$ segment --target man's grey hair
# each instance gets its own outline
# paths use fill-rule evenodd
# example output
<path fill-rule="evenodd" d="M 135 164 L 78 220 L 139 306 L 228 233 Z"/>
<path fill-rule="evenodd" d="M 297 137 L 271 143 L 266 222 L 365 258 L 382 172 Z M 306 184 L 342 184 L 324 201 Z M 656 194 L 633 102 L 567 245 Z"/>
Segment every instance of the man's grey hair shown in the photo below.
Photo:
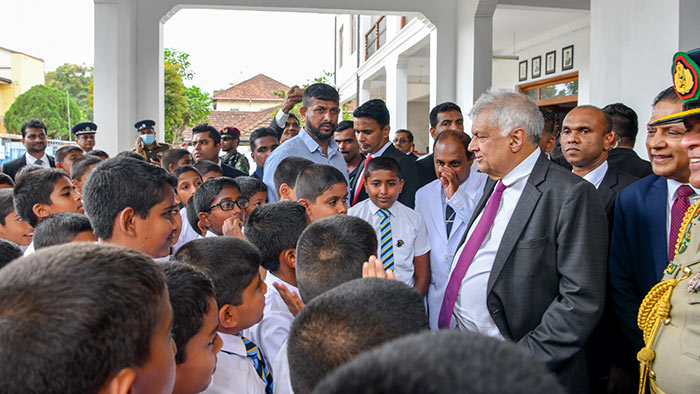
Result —
<path fill-rule="evenodd" d="M 499 130 L 504 136 L 509 134 L 513 130 L 517 128 L 522 128 L 526 133 L 530 142 L 536 145 L 539 145 L 542 130 L 544 126 L 544 119 L 537 105 L 532 99 L 525 95 L 512 90 L 490 88 L 490 89 L 481 95 L 472 108 L 469 115 L 472 120 L 479 114 L 484 111 L 490 111 L 489 124 Z"/>

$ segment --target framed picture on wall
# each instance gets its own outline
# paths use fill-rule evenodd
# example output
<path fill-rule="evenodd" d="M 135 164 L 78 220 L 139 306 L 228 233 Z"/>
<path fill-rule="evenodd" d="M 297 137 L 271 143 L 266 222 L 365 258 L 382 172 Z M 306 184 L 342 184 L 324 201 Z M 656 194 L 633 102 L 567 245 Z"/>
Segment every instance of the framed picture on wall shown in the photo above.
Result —
<path fill-rule="evenodd" d="M 541 76 L 541 56 L 537 56 L 537 57 L 532 58 L 532 78 L 537 78 Z"/>
<path fill-rule="evenodd" d="M 529 61 L 526 60 L 519 62 L 519 81 L 524 81 L 527 79 L 528 69 L 528 62 Z"/>
<path fill-rule="evenodd" d="M 545 56 L 545 74 L 550 74 L 555 73 L 556 65 L 556 51 L 550 51 L 552 52 L 547 52 Z"/>
<path fill-rule="evenodd" d="M 568 70 L 573 68 L 574 54 L 574 47 L 575 46 L 572 45 L 565 47 L 562 50 L 562 70 Z"/>

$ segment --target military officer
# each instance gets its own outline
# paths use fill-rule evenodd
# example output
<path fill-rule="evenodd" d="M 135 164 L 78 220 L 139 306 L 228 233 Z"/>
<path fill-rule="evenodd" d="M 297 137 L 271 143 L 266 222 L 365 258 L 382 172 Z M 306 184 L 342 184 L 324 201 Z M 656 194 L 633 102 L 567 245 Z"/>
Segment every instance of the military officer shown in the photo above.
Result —
<path fill-rule="evenodd" d="M 661 282 L 648 293 L 639 309 L 638 324 L 644 335 L 645 347 L 641 349 L 637 356 L 641 366 L 639 393 L 645 393 L 646 387 L 653 393 L 676 394 L 698 392 L 700 388 L 700 201 L 694 199 L 681 224 L 674 258 L 665 271 Z M 674 55 L 672 70 L 674 87 L 677 94 L 684 103 L 682 112 L 669 115 L 654 122 L 651 126 L 682 122 L 687 130 L 681 145 L 687 150 L 690 161 L 690 184 L 700 188 L 700 86 L 697 79 L 700 74 L 700 49 L 687 52 L 679 52 Z"/>
<path fill-rule="evenodd" d="M 222 163 L 226 164 L 247 174 L 249 173 L 249 163 L 245 155 L 237 151 L 240 140 L 240 131 L 235 127 L 228 126 L 220 130 L 221 138 L 221 150 L 226 153 L 221 159 Z"/>
<path fill-rule="evenodd" d="M 95 136 L 97 129 L 97 124 L 90 122 L 84 122 L 76 124 L 72 127 L 71 131 L 76 137 L 76 144 L 82 149 L 85 154 L 93 150 L 95 145 Z"/>
<path fill-rule="evenodd" d="M 139 134 L 135 142 L 135 146 L 134 151 L 142 155 L 150 162 L 154 164 L 160 165 L 160 160 L 162 153 L 171 148 L 169 145 L 164 143 L 158 143 L 156 140 L 156 133 L 154 127 L 156 123 L 152 120 L 142 120 L 135 123 L 134 126 Z"/>

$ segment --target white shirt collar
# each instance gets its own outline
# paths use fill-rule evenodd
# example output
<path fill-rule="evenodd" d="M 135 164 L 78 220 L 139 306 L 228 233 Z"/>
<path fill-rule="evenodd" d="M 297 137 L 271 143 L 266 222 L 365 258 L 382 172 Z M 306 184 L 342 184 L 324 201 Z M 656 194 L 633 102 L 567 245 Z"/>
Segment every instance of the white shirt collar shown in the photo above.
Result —
<path fill-rule="evenodd" d="M 675 200 L 677 192 L 679 187 L 683 185 L 687 185 L 691 187 L 695 191 L 696 195 L 700 194 L 700 189 L 696 188 L 689 184 L 685 184 L 669 178 L 667 178 L 667 198 L 669 206 L 672 206 Z"/>
<path fill-rule="evenodd" d="M 369 202 L 367 203 L 373 215 L 377 214 L 381 208 L 376 205 L 368 198 L 367 201 Z M 390 212 L 391 216 L 395 216 L 395 212 L 394 212 L 396 204 L 396 202 L 390 207 L 385 209 Z"/>
<path fill-rule="evenodd" d="M 219 332 L 219 336 L 221 337 L 223 343 L 222 346 L 222 351 L 245 357 L 247 357 L 247 350 L 241 336 L 232 334 L 228 334 Z"/>
<path fill-rule="evenodd" d="M 388 141 L 380 150 L 373 154 L 369 154 L 374 158 L 379 157 L 381 157 L 388 147 L 392 144 L 391 141 Z"/>
<path fill-rule="evenodd" d="M 25 153 L 25 161 L 27 165 L 35 165 L 35 164 L 38 159 L 28 153 Z M 48 167 L 50 163 L 49 162 L 48 158 L 45 152 L 44 152 L 43 156 L 39 159 L 43 162 L 42 166 Z"/>
<path fill-rule="evenodd" d="M 583 179 L 594 185 L 595 188 L 598 189 L 604 178 L 608 170 L 609 166 L 606 160 L 601 164 L 590 172 L 583 176 Z"/>
<path fill-rule="evenodd" d="M 541 153 L 539 146 L 524 160 L 520 163 L 512 170 L 507 175 L 502 178 L 501 182 L 507 187 L 509 187 L 523 179 L 528 177 L 532 171 Z"/>

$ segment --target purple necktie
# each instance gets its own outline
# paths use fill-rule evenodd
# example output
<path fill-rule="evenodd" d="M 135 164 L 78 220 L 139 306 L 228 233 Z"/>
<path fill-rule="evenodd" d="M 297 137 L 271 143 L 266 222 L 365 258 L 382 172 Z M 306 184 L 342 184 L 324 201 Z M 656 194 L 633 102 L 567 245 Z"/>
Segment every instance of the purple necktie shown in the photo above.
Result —
<path fill-rule="evenodd" d="M 668 252 L 668 262 L 671 262 L 675 256 L 675 249 L 681 225 L 686 212 L 689 208 L 691 204 L 689 198 L 695 194 L 694 190 L 689 185 L 681 185 L 677 190 L 676 194 L 677 196 L 672 204 L 669 237 Z"/>
<path fill-rule="evenodd" d="M 456 301 L 459 290 L 463 279 L 476 254 L 490 230 L 498 210 L 503 192 L 506 187 L 499 181 L 484 210 L 481 218 L 472 234 L 468 240 L 449 279 L 439 316 L 438 323 L 440 329 L 449 327 Z"/>

